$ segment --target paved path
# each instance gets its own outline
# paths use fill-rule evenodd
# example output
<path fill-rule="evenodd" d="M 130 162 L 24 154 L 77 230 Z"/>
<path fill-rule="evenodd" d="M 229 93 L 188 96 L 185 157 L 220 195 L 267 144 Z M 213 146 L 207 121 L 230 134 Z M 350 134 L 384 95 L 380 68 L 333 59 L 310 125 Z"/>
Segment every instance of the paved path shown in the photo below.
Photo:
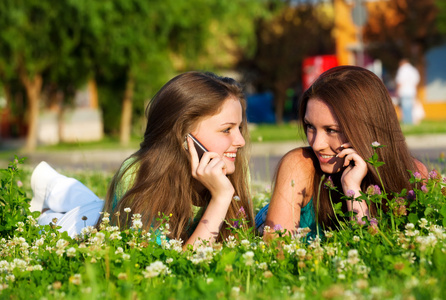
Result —
<path fill-rule="evenodd" d="M 47 153 L 43 152 L 37 152 L 27 156 L 27 164 L 34 168 L 41 161 L 46 161 L 55 168 L 66 169 L 78 169 L 101 170 L 113 172 L 116 171 L 122 161 L 134 152 L 134 149 L 126 150 L 90 150 L 60 151 Z M 252 143 L 251 147 L 251 159 L 250 163 L 251 167 L 252 179 L 262 181 L 271 181 L 273 175 L 277 164 L 282 156 L 293 148 L 306 145 L 306 143 L 298 141 L 274 143 L 272 142 Z M 439 161 L 440 153 L 446 153 L 446 134 L 442 135 L 407 136 L 406 141 L 413 155 L 420 160 L 426 163 L 441 164 L 443 171 L 446 167 L 445 163 Z M 7 165 L 7 161 L 0 161 L 0 168 L 5 168 Z"/>

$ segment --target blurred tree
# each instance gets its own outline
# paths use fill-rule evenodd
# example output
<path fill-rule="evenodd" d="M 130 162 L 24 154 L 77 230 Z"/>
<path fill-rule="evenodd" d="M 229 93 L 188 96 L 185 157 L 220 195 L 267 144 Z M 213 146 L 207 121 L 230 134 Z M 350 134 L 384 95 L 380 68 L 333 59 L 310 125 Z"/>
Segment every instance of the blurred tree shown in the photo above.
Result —
<path fill-rule="evenodd" d="M 270 9 L 276 15 L 272 18 L 262 18 L 258 20 L 256 29 L 257 47 L 253 57 L 246 56 L 241 60 L 239 67 L 247 80 L 251 81 L 258 92 L 269 90 L 273 91 L 276 120 L 279 124 L 283 122 L 284 105 L 287 98 L 287 89 L 295 87 L 300 84 L 302 75 L 302 63 L 304 58 L 312 55 L 331 54 L 335 52 L 334 41 L 331 34 L 333 27 L 333 16 L 326 6 L 316 1 L 309 2 L 304 0 L 299 1 L 271 1 Z"/>
<path fill-rule="evenodd" d="M 438 6 L 437 23 L 437 27 L 439 32 L 444 36 L 446 36 L 446 1 L 442 0 L 437 0 L 435 1 L 437 8 Z"/>
<path fill-rule="evenodd" d="M 53 2 L 33 0 L 5 0 L 0 2 L 0 49 L 0 78 L 6 87 L 11 86 L 8 84 L 18 78 L 25 88 L 27 97 L 27 106 L 28 130 L 25 147 L 26 151 L 32 151 L 36 148 L 37 138 L 37 126 L 41 93 L 43 82 L 43 73 L 55 65 L 57 61 L 61 61 L 69 56 L 76 44 L 74 37 L 76 33 L 66 22 L 68 17 L 72 12 L 70 7 L 59 1 Z"/>
<path fill-rule="evenodd" d="M 436 26 L 436 18 L 438 10 L 434 0 L 390 0 L 385 3 L 385 5 L 377 6 L 375 10 L 369 13 L 368 22 L 364 28 L 364 40 L 366 44 L 366 50 L 369 55 L 382 61 L 384 66 L 392 73 L 396 72 L 399 60 L 404 57 L 409 58 L 422 72 L 424 63 L 424 58 L 426 51 L 441 41 L 439 33 Z"/>
<path fill-rule="evenodd" d="M 139 113 L 143 102 L 169 78 L 177 71 L 184 71 L 201 68 L 211 68 L 220 57 L 210 58 L 212 54 L 221 53 L 207 46 L 209 42 L 217 38 L 212 30 L 216 28 L 225 29 L 217 33 L 221 36 L 234 34 L 236 28 L 234 24 L 246 23 L 246 18 L 261 10 L 252 8 L 260 8 L 262 2 L 254 0 L 225 1 L 209 0 L 195 0 L 183 1 L 171 0 L 143 1 L 137 0 L 81 1 L 85 17 L 83 21 L 85 28 L 83 35 L 83 47 L 89 54 L 93 63 L 93 68 L 100 87 L 100 93 L 109 97 L 123 97 L 120 104 L 111 98 L 101 100 L 105 114 L 104 121 L 116 122 L 112 116 L 116 110 L 121 112 L 119 129 L 120 133 L 120 142 L 124 145 L 128 143 L 131 131 L 133 102 L 137 98 Z M 232 40 L 243 45 L 250 28 L 245 24 L 238 27 L 239 33 L 232 36 Z M 125 84 L 120 86 L 123 79 Z M 106 107 L 111 104 L 115 107 Z"/>

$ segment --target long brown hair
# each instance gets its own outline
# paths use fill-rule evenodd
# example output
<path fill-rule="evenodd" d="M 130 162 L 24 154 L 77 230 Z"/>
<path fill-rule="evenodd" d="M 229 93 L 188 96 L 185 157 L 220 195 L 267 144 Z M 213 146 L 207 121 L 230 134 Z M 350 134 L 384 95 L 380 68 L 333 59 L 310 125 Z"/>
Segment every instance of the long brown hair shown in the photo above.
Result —
<path fill-rule="evenodd" d="M 405 141 L 395 110 L 388 92 L 381 79 L 369 70 L 354 66 L 338 66 L 323 73 L 302 96 L 300 103 L 299 115 L 301 123 L 305 127 L 303 123 L 308 101 L 313 98 L 318 98 L 331 106 L 338 121 L 340 129 L 343 133 L 346 139 L 363 159 L 369 159 L 373 154 L 372 144 L 375 140 L 386 147 L 377 149 L 380 160 L 386 162 L 378 170 L 387 193 L 398 192 L 405 188 L 411 189 L 409 181 L 410 175 L 407 170 L 414 170 L 416 166 Z M 314 207 L 321 224 L 328 226 L 335 217 L 329 200 L 328 191 L 322 187 L 318 209 L 314 200 Z M 371 184 L 383 187 L 373 166 L 368 165 L 368 172 L 362 182 L 361 188 L 363 192 Z M 308 151 L 312 153 L 315 170 L 313 185 L 313 196 L 317 195 L 320 181 L 323 174 L 318 161 L 313 152 Z M 331 175 L 341 193 L 340 178 L 341 172 Z M 340 195 L 332 195 L 339 202 Z M 372 207 L 372 215 L 376 208 Z"/>
<path fill-rule="evenodd" d="M 245 97 L 239 84 L 231 78 L 217 76 L 212 73 L 205 73 L 193 71 L 176 76 L 163 86 L 150 102 L 146 110 L 147 124 L 143 140 L 138 151 L 133 154 L 115 175 L 111 183 L 106 199 L 105 210 L 112 214 L 112 223 L 117 224 L 117 217 L 113 214 L 120 211 L 119 224 L 123 227 L 126 221 L 126 214 L 122 211 L 127 207 L 131 208 L 132 213 L 138 213 L 142 215 L 144 230 L 161 225 L 156 220 L 160 212 L 170 217 L 170 238 L 180 238 L 185 242 L 190 235 L 190 224 L 193 217 L 193 205 L 206 206 L 210 199 L 209 191 L 200 194 L 193 188 L 195 180 L 191 174 L 190 159 L 189 154 L 182 146 L 186 136 L 203 117 L 211 116 L 219 113 L 223 103 L 229 98 L 239 99 L 242 107 L 242 118 L 241 131 L 244 138 L 248 141 Z M 238 150 L 234 173 L 228 176 L 240 201 L 232 201 L 226 216 L 228 222 L 240 216 L 239 210 L 243 206 L 249 226 L 253 226 L 253 215 L 248 186 L 248 161 L 246 146 Z M 117 192 L 117 188 L 121 180 L 125 181 L 126 172 L 130 173 L 134 172 L 134 177 L 128 189 L 116 204 L 114 199 Z M 230 234 L 224 223 L 219 239 L 226 237 Z"/>

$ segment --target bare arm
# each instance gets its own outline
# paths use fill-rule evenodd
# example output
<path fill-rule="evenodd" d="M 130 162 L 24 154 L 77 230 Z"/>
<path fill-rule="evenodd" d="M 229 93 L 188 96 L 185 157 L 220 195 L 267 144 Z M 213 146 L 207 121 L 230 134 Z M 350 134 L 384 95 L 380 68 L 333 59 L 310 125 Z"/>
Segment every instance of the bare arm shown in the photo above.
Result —
<path fill-rule="evenodd" d="M 286 154 L 281 161 L 277 173 L 275 185 L 269 208 L 265 225 L 269 226 L 273 229 L 275 226 L 279 225 L 290 232 L 295 232 L 300 223 L 300 218 L 301 208 L 305 206 L 310 200 L 312 195 L 312 181 L 314 173 L 314 169 L 312 161 L 305 153 L 305 149 L 299 148 Z M 267 232 L 265 238 L 269 238 Z"/>
<path fill-rule="evenodd" d="M 188 146 L 191 156 L 191 160 L 192 176 L 200 182 L 206 188 L 210 191 L 212 197 L 204 213 L 195 230 L 183 246 L 184 249 L 190 244 L 196 246 L 201 241 L 209 241 L 211 244 L 217 237 L 225 218 L 235 190 L 226 175 L 226 166 L 224 162 L 217 153 L 209 152 L 204 153 L 200 161 L 192 141 L 189 137 L 188 140 Z"/>

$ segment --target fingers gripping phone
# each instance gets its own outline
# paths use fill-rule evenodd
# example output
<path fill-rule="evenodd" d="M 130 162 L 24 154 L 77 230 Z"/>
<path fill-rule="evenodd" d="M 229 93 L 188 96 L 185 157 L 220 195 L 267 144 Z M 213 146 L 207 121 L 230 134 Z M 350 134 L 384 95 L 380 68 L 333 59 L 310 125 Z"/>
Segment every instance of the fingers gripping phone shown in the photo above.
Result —
<path fill-rule="evenodd" d="M 193 140 L 195 148 L 197 152 L 199 160 L 200 159 L 201 159 L 204 153 L 204 152 L 208 152 L 208 151 L 193 135 L 189 133 L 187 136 L 191 138 Z"/>

